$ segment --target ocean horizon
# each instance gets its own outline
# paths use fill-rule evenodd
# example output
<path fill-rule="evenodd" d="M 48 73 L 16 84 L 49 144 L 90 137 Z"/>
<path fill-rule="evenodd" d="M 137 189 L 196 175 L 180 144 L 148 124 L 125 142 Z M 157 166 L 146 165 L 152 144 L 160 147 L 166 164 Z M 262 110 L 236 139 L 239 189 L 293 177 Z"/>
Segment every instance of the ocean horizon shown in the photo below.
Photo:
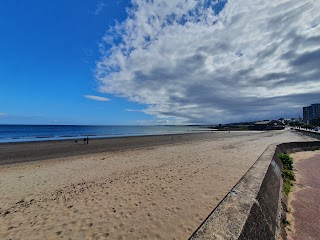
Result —
<path fill-rule="evenodd" d="M 186 133 L 190 132 L 203 131 L 206 126 L 168 125 L 147 126 L 121 125 L 108 125 L 104 126 L 100 125 L 27 125 L 19 124 L 15 125 L 7 124 L 0 124 L 0 143 L 17 142 L 42 141 L 55 140 L 80 139 L 85 137 L 96 138 L 126 137 L 129 136 L 159 135 L 171 134 Z"/>

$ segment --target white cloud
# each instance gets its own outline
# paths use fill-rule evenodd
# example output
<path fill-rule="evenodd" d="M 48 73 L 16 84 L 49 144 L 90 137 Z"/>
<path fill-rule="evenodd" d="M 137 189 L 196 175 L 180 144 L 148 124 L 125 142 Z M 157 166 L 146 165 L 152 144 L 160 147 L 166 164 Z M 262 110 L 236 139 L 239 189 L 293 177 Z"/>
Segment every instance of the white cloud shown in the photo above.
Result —
<path fill-rule="evenodd" d="M 134 109 L 124 109 L 124 111 L 129 112 L 144 112 L 144 110 Z"/>
<path fill-rule="evenodd" d="M 0 117 L 4 117 L 9 116 L 5 113 L 0 112 Z"/>
<path fill-rule="evenodd" d="M 96 9 L 93 14 L 95 15 L 99 15 L 103 8 L 107 6 L 106 5 L 104 2 L 100 1 L 100 3 L 99 1 L 96 7 Z"/>
<path fill-rule="evenodd" d="M 105 102 L 110 100 L 110 99 L 103 97 L 91 95 L 84 95 L 85 98 L 97 101 L 100 101 Z"/>
<path fill-rule="evenodd" d="M 158 120 L 138 120 L 137 119 L 136 124 L 141 125 L 147 126 L 150 125 L 148 126 L 155 125 L 182 125 L 185 123 L 182 121 L 167 119 L 160 119 Z"/>
<path fill-rule="evenodd" d="M 105 49 L 96 69 L 96 76 L 101 84 L 101 91 L 126 98 L 131 101 L 150 106 L 144 112 L 162 119 L 172 118 L 176 121 L 199 123 L 204 122 L 236 121 L 244 119 L 269 118 L 278 114 L 290 114 L 291 107 L 315 102 L 319 99 L 320 87 L 319 81 L 320 71 L 320 0 L 230 0 L 217 16 L 214 5 L 219 1 L 195 0 L 160 0 L 148 1 L 132 0 L 133 7 L 129 10 L 127 20 L 111 29 L 104 38 Z"/>

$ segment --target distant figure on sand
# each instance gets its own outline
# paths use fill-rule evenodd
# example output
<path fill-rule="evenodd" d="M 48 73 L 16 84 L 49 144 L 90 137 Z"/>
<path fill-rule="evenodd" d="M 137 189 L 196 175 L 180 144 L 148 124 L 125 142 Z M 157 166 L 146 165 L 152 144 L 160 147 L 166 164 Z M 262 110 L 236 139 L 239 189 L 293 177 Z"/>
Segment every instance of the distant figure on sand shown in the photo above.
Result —
<path fill-rule="evenodd" d="M 89 138 L 87 136 L 86 142 L 87 140 L 87 144 L 89 144 Z"/>
<path fill-rule="evenodd" d="M 86 142 L 86 138 L 83 139 L 85 145 Z"/>

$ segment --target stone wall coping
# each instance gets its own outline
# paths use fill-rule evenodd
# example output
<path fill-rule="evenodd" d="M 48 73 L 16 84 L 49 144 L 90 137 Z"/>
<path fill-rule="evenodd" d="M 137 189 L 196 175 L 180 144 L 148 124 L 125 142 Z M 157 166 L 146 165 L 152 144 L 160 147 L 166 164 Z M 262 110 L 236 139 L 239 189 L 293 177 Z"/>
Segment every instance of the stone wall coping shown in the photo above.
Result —
<path fill-rule="evenodd" d="M 286 152 L 291 152 L 320 149 L 320 141 L 313 142 L 294 142 L 269 145 L 258 159 L 225 197 L 198 228 L 188 240 L 200 240 L 253 239 L 267 240 L 276 239 L 281 230 L 281 218 L 282 214 L 281 199 L 283 194 L 282 187 L 282 164 L 278 156 L 279 153 Z"/>

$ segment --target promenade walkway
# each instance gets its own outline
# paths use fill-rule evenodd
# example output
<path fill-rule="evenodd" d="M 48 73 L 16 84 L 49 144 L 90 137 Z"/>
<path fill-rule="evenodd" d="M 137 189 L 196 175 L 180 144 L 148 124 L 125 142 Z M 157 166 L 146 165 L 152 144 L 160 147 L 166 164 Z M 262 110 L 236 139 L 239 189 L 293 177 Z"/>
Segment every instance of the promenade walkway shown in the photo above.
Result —
<path fill-rule="evenodd" d="M 292 212 L 291 226 L 289 227 L 292 231 L 289 235 L 289 239 L 298 240 L 313 240 L 320 239 L 320 207 L 319 209 L 320 201 L 320 151 L 313 151 L 311 152 L 299 152 L 292 155 L 294 162 L 294 166 L 296 170 L 296 183 L 293 192 L 289 196 L 289 206 Z"/>

